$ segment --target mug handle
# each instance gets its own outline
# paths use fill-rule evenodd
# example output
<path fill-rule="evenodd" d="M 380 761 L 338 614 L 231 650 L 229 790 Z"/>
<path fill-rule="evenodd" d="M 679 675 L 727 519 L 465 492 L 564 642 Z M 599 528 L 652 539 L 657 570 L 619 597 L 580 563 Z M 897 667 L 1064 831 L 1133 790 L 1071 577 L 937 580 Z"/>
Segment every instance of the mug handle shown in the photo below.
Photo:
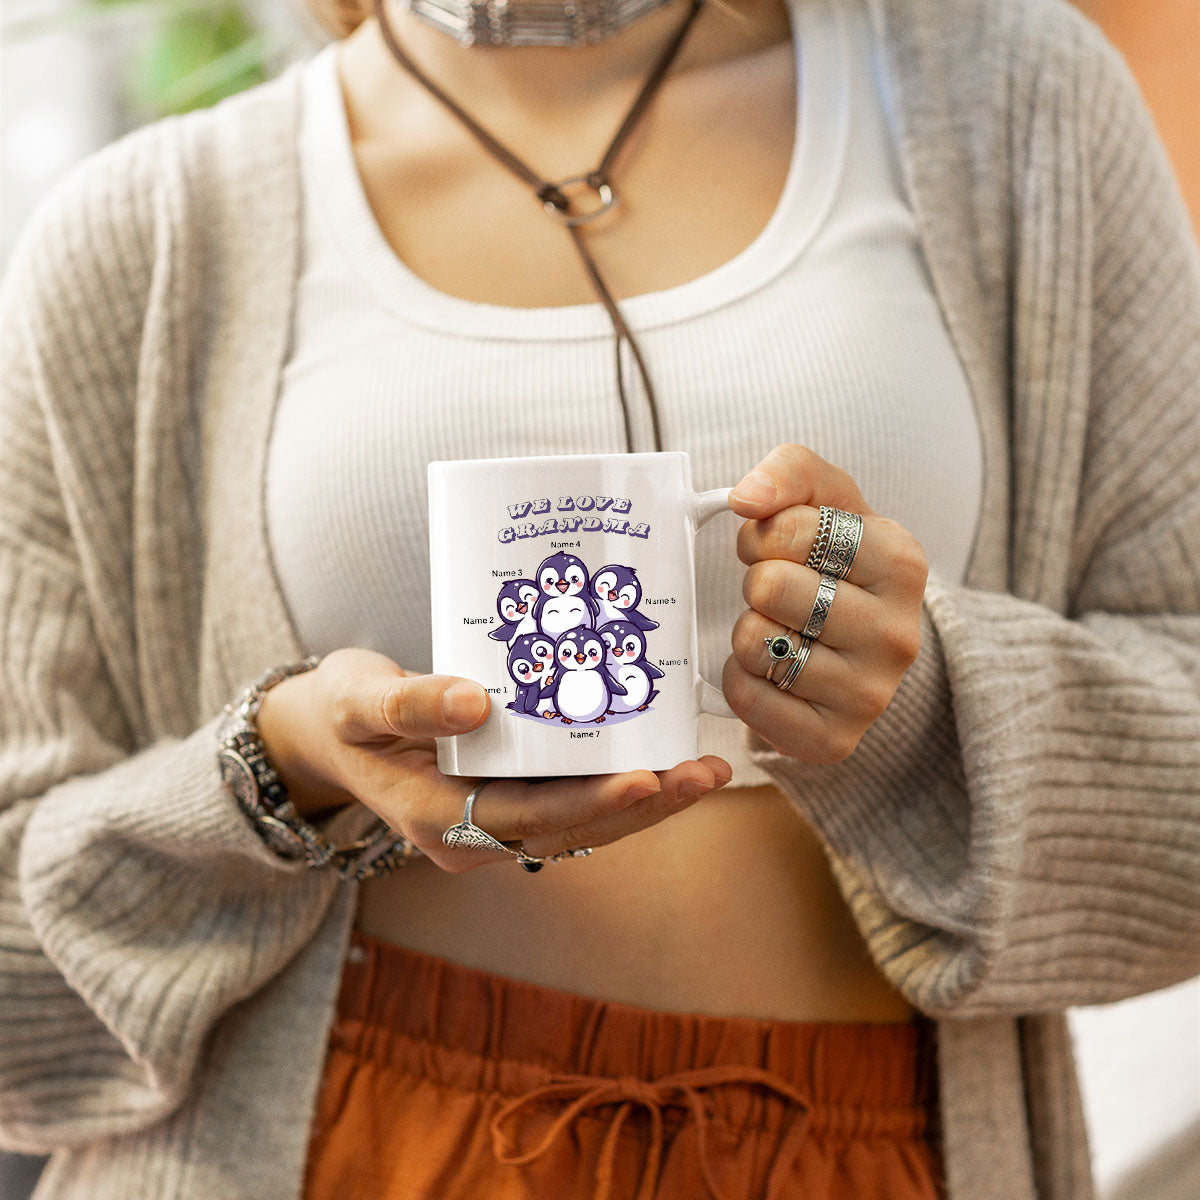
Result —
<path fill-rule="evenodd" d="M 732 488 L 721 488 L 693 494 L 693 519 L 697 530 L 720 512 L 730 511 L 729 498 Z M 720 688 L 701 676 L 700 708 L 703 713 L 734 719 L 739 719 L 728 704 Z"/>

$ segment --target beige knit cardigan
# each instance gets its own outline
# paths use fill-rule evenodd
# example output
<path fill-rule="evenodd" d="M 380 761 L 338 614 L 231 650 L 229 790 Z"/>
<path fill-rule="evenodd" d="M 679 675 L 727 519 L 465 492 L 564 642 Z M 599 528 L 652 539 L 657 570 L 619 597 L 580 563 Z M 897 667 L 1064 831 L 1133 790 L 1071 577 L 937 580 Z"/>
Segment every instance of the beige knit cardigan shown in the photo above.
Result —
<path fill-rule="evenodd" d="M 923 651 L 891 705 L 844 764 L 811 769 L 762 750 L 761 759 L 826 841 L 841 886 L 882 970 L 937 1025 L 948 1191 L 953 1200 L 1079 1200 L 1090 1195 L 1085 1139 L 1062 1009 L 1159 988 L 1200 971 L 1200 262 L 1159 145 L 1126 70 L 1089 24 L 1057 0 L 879 0 L 908 179 L 934 284 L 970 381 L 985 443 L 984 514 L 964 587 L 930 580 Z M 217 780 L 212 717 L 242 681 L 301 652 L 270 563 L 263 508 L 264 455 L 293 308 L 298 254 L 297 71 L 209 112 L 157 124 L 100 153 L 62 186 L 29 227 L 4 282 L 0 355 L 0 1141 L 18 1150 L 55 1152 L 37 1196 L 89 1200 L 296 1200 L 356 888 L 276 860 L 259 842 Z"/>

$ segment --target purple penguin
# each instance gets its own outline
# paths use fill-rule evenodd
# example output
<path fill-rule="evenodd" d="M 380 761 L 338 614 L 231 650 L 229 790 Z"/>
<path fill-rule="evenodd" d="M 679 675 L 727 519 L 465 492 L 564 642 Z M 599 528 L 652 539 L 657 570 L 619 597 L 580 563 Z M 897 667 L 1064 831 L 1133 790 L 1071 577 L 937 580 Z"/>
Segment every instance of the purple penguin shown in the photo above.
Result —
<path fill-rule="evenodd" d="M 611 698 L 609 711 L 615 714 L 637 710 L 644 711 L 659 693 L 653 681 L 663 677 L 664 673 L 646 658 L 646 643 L 644 633 L 630 621 L 620 620 L 605 624 L 597 630 L 607 647 L 609 672 L 625 687 L 625 695 L 614 694 Z"/>
<path fill-rule="evenodd" d="M 506 706 L 511 709 L 527 715 L 536 715 L 543 688 L 553 673 L 554 653 L 553 643 L 545 635 L 536 632 L 517 636 L 510 649 L 507 662 L 509 674 L 517 686 L 515 699 Z"/>
<path fill-rule="evenodd" d="M 530 579 L 516 579 L 505 582 L 499 591 L 496 607 L 503 624 L 490 630 L 488 636 L 493 639 L 511 644 L 517 636 L 535 632 L 537 627 L 532 610 L 538 598 L 537 586 Z"/>
<path fill-rule="evenodd" d="M 592 581 L 592 590 L 601 608 L 601 614 L 598 624 L 604 624 L 617 620 L 623 620 L 631 622 L 644 632 L 658 628 L 658 623 L 640 613 L 637 608 L 642 596 L 642 589 L 634 568 L 617 564 L 610 564 L 598 569 Z"/>
<path fill-rule="evenodd" d="M 602 723 L 609 709 L 612 695 L 625 695 L 624 685 L 612 676 L 606 664 L 607 652 L 605 644 L 596 631 L 590 628 L 568 630 L 557 639 L 554 650 L 555 662 L 555 677 L 545 694 L 553 700 L 554 712 L 565 724 L 591 721 Z"/>
<path fill-rule="evenodd" d="M 544 559 L 537 569 L 536 578 L 538 597 L 533 613 L 537 629 L 555 639 L 568 630 L 580 627 L 594 627 L 599 608 L 588 587 L 589 577 L 585 564 L 576 556 L 564 553 L 557 553 Z"/>

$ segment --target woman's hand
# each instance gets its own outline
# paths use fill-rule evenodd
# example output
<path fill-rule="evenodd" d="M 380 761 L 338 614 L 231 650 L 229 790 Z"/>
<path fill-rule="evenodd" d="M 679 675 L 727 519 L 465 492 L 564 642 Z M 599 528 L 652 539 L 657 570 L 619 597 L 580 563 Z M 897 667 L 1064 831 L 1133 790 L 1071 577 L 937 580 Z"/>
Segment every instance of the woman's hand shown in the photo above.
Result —
<path fill-rule="evenodd" d="M 297 809 L 309 820 L 358 799 L 441 867 L 454 873 L 506 858 L 498 851 L 451 849 L 441 841 L 444 830 L 462 821 L 466 796 L 477 781 L 444 775 L 437 770 L 435 738 L 467 732 L 483 723 L 490 709 L 489 696 L 479 684 L 455 677 L 407 674 L 385 656 L 368 650 L 344 649 L 328 654 L 314 670 L 287 679 L 265 693 L 258 717 L 259 734 Z M 607 844 L 660 821 L 730 780 L 731 768 L 722 759 L 710 756 L 657 773 L 646 770 L 610 775 L 569 777 L 534 783 L 513 779 L 497 780 L 480 793 L 473 814 L 474 823 L 502 842 L 523 841 L 526 854 L 540 858 L 575 848 Z"/>
<path fill-rule="evenodd" d="M 739 531 L 738 554 L 748 567 L 742 591 L 749 608 L 734 625 L 732 654 L 723 674 L 724 695 L 738 716 L 780 752 L 809 763 L 836 764 L 850 755 L 869 726 L 882 714 L 919 651 L 922 601 L 929 562 L 916 539 L 897 523 L 872 512 L 849 475 L 799 444 L 774 448 L 732 491 L 729 504 L 738 515 L 749 518 Z M 847 578 L 840 580 L 825 624 L 806 664 L 786 693 L 776 685 L 788 668 L 783 661 L 768 682 L 765 638 L 805 628 L 817 594 L 820 573 L 804 565 L 817 535 L 821 504 L 863 515 L 863 538 Z"/>

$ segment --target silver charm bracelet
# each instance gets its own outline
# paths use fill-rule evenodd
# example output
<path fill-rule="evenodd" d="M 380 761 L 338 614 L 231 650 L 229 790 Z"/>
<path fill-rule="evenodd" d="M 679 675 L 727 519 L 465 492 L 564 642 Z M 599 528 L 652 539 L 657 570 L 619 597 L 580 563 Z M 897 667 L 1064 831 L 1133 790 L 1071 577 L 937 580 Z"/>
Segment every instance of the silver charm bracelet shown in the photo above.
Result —
<path fill-rule="evenodd" d="M 217 731 L 220 775 L 262 841 L 281 859 L 301 862 L 312 868 L 331 866 L 342 879 L 359 881 L 395 870 L 419 853 L 415 846 L 380 819 L 360 838 L 343 846 L 334 845 L 319 828 L 303 818 L 290 800 L 286 786 L 268 758 L 255 721 L 264 693 L 285 679 L 315 668 L 320 660 L 313 655 L 297 663 L 271 668 L 244 689 L 235 701 L 227 706 Z"/>

